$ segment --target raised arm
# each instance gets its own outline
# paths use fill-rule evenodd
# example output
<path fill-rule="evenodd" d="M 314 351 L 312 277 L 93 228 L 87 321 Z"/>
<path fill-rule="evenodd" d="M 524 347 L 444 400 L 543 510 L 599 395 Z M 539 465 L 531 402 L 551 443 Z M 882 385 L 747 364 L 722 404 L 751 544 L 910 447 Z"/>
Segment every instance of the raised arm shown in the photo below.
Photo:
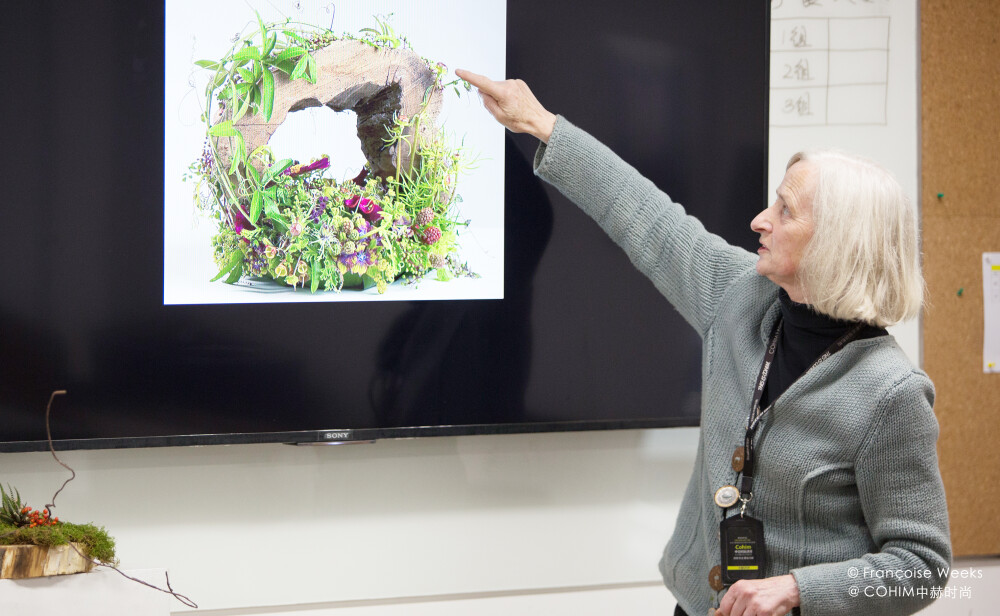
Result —
<path fill-rule="evenodd" d="M 488 111 L 502 124 L 512 131 L 532 134 L 543 142 L 535 159 L 536 173 L 554 186 L 591 216 L 628 255 L 637 268 L 653 281 L 660 291 L 699 333 L 704 334 L 710 326 L 722 297 L 732 280 L 752 269 L 756 257 L 707 231 L 702 224 L 604 145 L 560 116 L 550 113 L 536 99 L 526 84 L 519 80 L 495 81 L 460 69 L 457 74 L 478 88 Z"/>

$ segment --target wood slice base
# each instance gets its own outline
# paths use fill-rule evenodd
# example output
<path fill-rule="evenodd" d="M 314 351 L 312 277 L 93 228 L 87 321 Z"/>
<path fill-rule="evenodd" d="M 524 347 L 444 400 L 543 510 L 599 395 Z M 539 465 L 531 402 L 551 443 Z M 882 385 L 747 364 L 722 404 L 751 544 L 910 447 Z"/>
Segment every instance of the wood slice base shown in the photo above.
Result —
<path fill-rule="evenodd" d="M 21 579 L 87 572 L 94 568 L 93 562 L 81 555 L 86 553 L 86 546 L 78 544 L 51 546 L 17 545 L 0 546 L 0 579 Z"/>

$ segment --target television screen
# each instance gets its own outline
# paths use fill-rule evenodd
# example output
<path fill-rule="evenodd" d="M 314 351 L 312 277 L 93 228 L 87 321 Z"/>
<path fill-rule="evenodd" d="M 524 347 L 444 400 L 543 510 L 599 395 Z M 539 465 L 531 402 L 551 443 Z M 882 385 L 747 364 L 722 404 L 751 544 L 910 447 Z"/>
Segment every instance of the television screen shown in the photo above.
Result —
<path fill-rule="evenodd" d="M 287 0 L 141 3 L 56 1 L 26 6 L 10 48 L 20 50 L 9 69 L 3 161 L 9 177 L 0 301 L 0 451 L 46 449 L 44 407 L 52 390 L 68 390 L 53 408 L 52 431 L 57 449 L 257 442 L 321 442 L 432 435 L 697 425 L 700 400 L 700 339 L 593 221 L 532 173 L 535 139 L 503 132 L 453 70 L 462 67 L 493 77 L 522 77 L 546 107 L 592 133 L 732 244 L 756 246 L 748 221 L 765 203 L 767 147 L 768 3 L 646 1 L 620 8 L 597 2 L 402 0 L 331 3 Z"/>

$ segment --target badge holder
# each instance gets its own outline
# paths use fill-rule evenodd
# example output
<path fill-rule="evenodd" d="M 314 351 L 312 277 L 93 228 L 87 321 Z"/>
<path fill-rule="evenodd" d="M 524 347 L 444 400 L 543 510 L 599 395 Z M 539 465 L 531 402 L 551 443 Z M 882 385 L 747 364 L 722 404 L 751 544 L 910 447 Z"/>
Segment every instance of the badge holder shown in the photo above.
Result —
<path fill-rule="evenodd" d="M 722 582 L 727 586 L 743 579 L 760 579 L 764 577 L 765 559 L 764 531 L 762 522 L 744 514 L 751 495 L 746 498 L 741 498 L 742 504 L 739 516 L 723 519 L 720 523 L 721 568 Z"/>

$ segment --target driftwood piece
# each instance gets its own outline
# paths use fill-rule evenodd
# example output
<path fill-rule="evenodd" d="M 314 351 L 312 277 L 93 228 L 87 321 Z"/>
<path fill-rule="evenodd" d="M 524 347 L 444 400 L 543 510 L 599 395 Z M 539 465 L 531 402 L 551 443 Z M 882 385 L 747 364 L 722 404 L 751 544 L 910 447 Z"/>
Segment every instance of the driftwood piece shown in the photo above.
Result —
<path fill-rule="evenodd" d="M 51 546 L 19 545 L 10 545 L 0 546 L 0 579 L 20 579 L 88 572 L 94 567 L 93 561 L 81 555 L 86 553 L 86 546 L 78 544 Z"/>
<path fill-rule="evenodd" d="M 303 78 L 292 81 L 282 72 L 275 73 L 275 94 L 271 119 L 266 123 L 261 113 L 245 115 L 233 125 L 243 136 L 248 153 L 267 143 L 290 113 L 307 108 L 325 105 L 336 111 L 353 110 L 357 116 L 358 135 L 362 151 L 375 175 L 386 177 L 396 174 L 396 161 L 400 160 L 404 171 L 416 162 L 410 151 L 414 133 L 413 126 L 406 129 L 402 151 L 386 147 L 387 127 L 392 124 L 394 112 L 413 118 L 423 108 L 419 139 L 432 137 L 443 98 L 441 92 L 434 86 L 434 74 L 417 54 L 407 49 L 374 48 L 360 41 L 341 40 L 312 53 L 317 63 L 317 81 L 314 85 Z M 220 162 L 226 169 L 230 166 L 234 142 L 233 138 L 214 138 Z M 234 110 L 223 107 L 215 122 L 231 118 Z M 429 92 L 429 99 L 424 109 L 424 96 Z"/>

